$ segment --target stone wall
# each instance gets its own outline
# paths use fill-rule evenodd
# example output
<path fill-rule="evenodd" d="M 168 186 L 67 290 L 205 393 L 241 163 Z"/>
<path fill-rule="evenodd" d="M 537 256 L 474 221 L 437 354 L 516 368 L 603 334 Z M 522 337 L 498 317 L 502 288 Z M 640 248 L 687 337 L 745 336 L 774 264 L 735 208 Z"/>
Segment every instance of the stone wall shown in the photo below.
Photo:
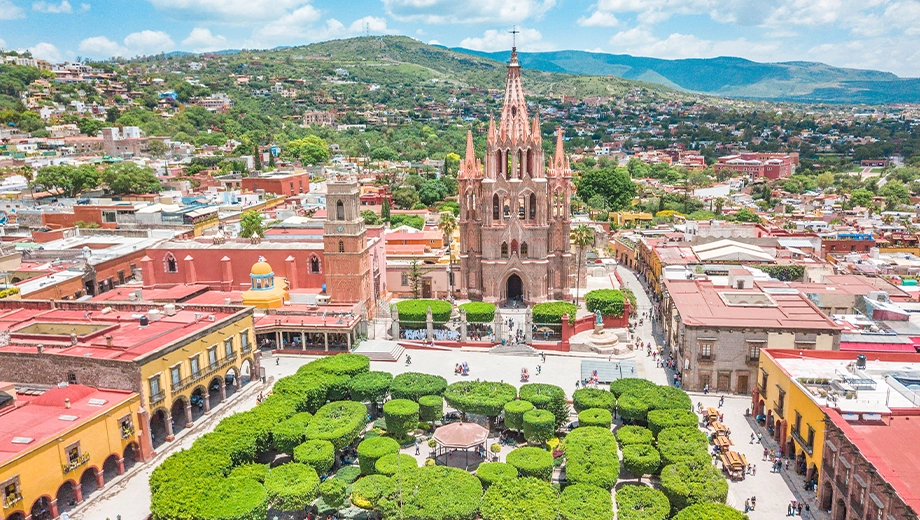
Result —
<path fill-rule="evenodd" d="M 6 379 L 18 383 L 28 383 L 50 385 L 66 382 L 102 388 L 126 390 L 140 392 L 140 370 L 134 363 L 56 354 L 47 352 L 39 354 L 36 347 L 36 353 L 10 352 L 0 352 L 0 374 Z"/>

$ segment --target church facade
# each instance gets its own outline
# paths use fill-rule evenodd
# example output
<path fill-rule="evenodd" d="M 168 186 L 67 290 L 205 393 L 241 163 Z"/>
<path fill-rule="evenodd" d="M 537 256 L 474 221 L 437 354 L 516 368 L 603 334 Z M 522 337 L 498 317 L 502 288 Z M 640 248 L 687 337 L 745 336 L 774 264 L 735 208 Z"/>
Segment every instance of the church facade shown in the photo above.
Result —
<path fill-rule="evenodd" d="M 569 299 L 571 285 L 570 218 L 570 203 L 572 192 L 572 173 L 563 149 L 562 130 L 557 131 L 556 153 L 548 165 L 545 161 L 538 114 L 532 120 L 528 117 L 517 53 L 513 48 L 508 69 L 501 118 L 496 128 L 495 120 L 490 120 L 484 161 L 476 159 L 472 135 L 468 132 L 465 158 L 461 163 L 458 177 L 460 198 L 460 297 L 493 303 L 517 301 L 528 304 Z"/>

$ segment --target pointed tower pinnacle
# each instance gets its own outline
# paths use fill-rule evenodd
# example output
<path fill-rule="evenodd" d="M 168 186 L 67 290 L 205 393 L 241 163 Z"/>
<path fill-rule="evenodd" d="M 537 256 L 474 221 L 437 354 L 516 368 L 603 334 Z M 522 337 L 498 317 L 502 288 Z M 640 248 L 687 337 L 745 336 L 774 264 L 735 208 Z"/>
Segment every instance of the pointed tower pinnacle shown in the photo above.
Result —
<path fill-rule="evenodd" d="M 487 138 L 489 142 L 494 142 L 496 138 L 496 131 L 494 121 L 494 117 L 490 116 L 488 131 Z"/>
<path fill-rule="evenodd" d="M 565 158 L 563 140 L 563 130 L 558 126 L 556 132 L 557 136 L 555 153 L 553 161 L 553 170 L 558 170 L 560 174 L 565 165 Z"/>
<path fill-rule="evenodd" d="M 499 133 L 502 138 L 521 139 L 529 134 L 529 127 L 524 94 L 521 79 L 520 68 L 516 48 L 513 47 L 506 77 L 506 88 L 503 100 L 503 105 Z"/>
<path fill-rule="evenodd" d="M 459 175 L 458 176 L 462 178 L 475 177 L 475 153 L 472 134 L 471 130 L 468 130 L 465 157 L 463 162 L 460 167 Z"/>
<path fill-rule="evenodd" d="M 533 124 L 531 134 L 536 142 L 542 142 L 541 130 L 539 120 L 539 111 L 537 111 L 533 120 Z"/>

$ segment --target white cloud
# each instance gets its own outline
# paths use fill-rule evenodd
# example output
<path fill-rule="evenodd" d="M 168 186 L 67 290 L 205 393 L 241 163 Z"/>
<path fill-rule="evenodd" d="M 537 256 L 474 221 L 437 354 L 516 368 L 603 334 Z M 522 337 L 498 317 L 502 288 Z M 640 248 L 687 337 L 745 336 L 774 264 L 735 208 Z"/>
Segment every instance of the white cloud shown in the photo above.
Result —
<path fill-rule="evenodd" d="M 196 27 L 192 30 L 187 38 L 182 41 L 182 47 L 197 53 L 225 49 L 227 48 L 227 40 L 223 35 L 213 35 L 209 29 Z"/>
<path fill-rule="evenodd" d="M 28 49 L 35 58 L 42 59 L 54 63 L 59 63 L 64 61 L 62 54 L 56 46 L 50 43 L 45 42 L 41 42 L 36 44 Z"/>
<path fill-rule="evenodd" d="M 428 43 L 428 45 L 443 45 L 441 42 L 435 39 L 436 40 L 430 40 Z"/>
<path fill-rule="evenodd" d="M 37 1 L 32 4 L 32 10 L 45 13 L 57 14 L 72 13 L 73 10 L 71 4 L 66 0 L 62 0 L 60 4 L 51 3 L 43 1 Z"/>
<path fill-rule="evenodd" d="M 582 17 L 576 22 L 582 26 L 607 27 L 614 27 L 620 25 L 620 21 L 612 13 L 603 11 L 595 11 L 590 17 Z"/>
<path fill-rule="evenodd" d="M 25 16 L 23 9 L 12 3 L 12 0 L 0 0 L 0 20 L 10 20 L 22 18 Z"/>
<path fill-rule="evenodd" d="M 235 23 L 260 22 L 276 19 L 299 9 L 309 4 L 311 0 L 149 0 L 158 9 L 170 12 L 183 11 L 190 15 L 194 15 L 206 19 L 220 18 Z"/>
<path fill-rule="evenodd" d="M 90 10 L 91 8 L 91 4 L 85 3 L 81 3 L 80 6 L 80 11 L 82 12 L 86 12 Z"/>
<path fill-rule="evenodd" d="M 78 48 L 81 53 L 95 58 L 126 57 L 141 55 L 148 55 L 166 51 L 171 51 L 175 49 L 175 44 L 169 35 L 161 31 L 144 30 L 127 35 L 123 41 L 123 45 L 102 36 L 90 37 L 81 41 Z"/>
<path fill-rule="evenodd" d="M 80 42 L 78 47 L 79 51 L 92 57 L 100 57 L 105 58 L 117 56 L 127 56 L 128 54 L 126 50 L 122 48 L 119 44 L 103 36 L 97 36 L 84 39 Z"/>
<path fill-rule="evenodd" d="M 478 0 L 471 2 L 465 2 L 454 0 L 382 0 L 387 14 L 400 21 L 421 21 L 427 23 L 511 23 L 540 18 L 549 10 L 556 5 L 556 0 Z"/>
<path fill-rule="evenodd" d="M 321 26 L 314 25 L 321 20 L 321 13 L 311 6 L 307 5 L 255 31 L 254 40 L 263 46 L 280 43 L 289 44 L 320 41 L 363 35 L 366 31 L 372 34 L 390 34 L 395 32 L 388 28 L 385 18 L 368 16 L 355 20 L 347 26 L 335 18 L 327 19 Z"/>
<path fill-rule="evenodd" d="M 286 38 L 292 39 L 304 38 L 308 34 L 314 23 L 321 19 L 321 12 L 312 6 L 308 4 L 288 13 L 258 29 L 254 36 L 256 40 L 261 41 L 265 40 L 274 41 L 283 40 Z M 326 22 L 333 22 L 339 26 L 343 25 L 335 19 Z"/>
<path fill-rule="evenodd" d="M 458 46 L 462 47 L 482 51 L 496 51 L 507 50 L 511 48 L 513 43 L 512 34 L 507 31 L 486 30 L 481 38 L 475 38 L 471 37 L 463 39 Z M 550 50 L 552 46 L 542 41 L 542 34 L 536 29 L 521 28 L 516 36 L 516 42 L 518 47 L 526 51 L 535 51 Z"/>
<path fill-rule="evenodd" d="M 752 42 L 743 38 L 727 41 L 718 41 L 702 39 L 694 35 L 678 33 L 673 33 L 662 39 L 655 37 L 648 29 L 638 27 L 615 34 L 610 40 L 615 52 L 625 52 L 636 55 L 670 59 L 725 56 L 742 56 L 749 59 L 775 61 L 779 48 L 778 44 Z"/>

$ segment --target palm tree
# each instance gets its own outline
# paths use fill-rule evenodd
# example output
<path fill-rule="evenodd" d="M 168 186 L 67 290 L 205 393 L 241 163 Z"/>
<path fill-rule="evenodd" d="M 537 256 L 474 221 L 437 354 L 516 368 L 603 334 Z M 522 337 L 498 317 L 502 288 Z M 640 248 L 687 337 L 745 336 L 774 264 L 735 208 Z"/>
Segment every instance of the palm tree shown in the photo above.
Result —
<path fill-rule="evenodd" d="M 451 248 L 453 234 L 456 229 L 458 224 L 454 214 L 450 211 L 441 212 L 437 226 L 447 238 L 447 247 L 449 256 L 449 260 L 451 293 L 452 298 L 454 294 L 453 283 L 454 278 L 453 271 L 453 261 L 452 246 Z"/>
<path fill-rule="evenodd" d="M 572 242 L 578 249 L 578 262 L 576 268 L 576 293 L 575 304 L 578 306 L 580 285 L 580 276 L 583 260 L 583 256 L 585 248 L 594 244 L 595 237 L 593 229 L 585 225 L 579 225 L 571 231 L 570 238 Z"/>

